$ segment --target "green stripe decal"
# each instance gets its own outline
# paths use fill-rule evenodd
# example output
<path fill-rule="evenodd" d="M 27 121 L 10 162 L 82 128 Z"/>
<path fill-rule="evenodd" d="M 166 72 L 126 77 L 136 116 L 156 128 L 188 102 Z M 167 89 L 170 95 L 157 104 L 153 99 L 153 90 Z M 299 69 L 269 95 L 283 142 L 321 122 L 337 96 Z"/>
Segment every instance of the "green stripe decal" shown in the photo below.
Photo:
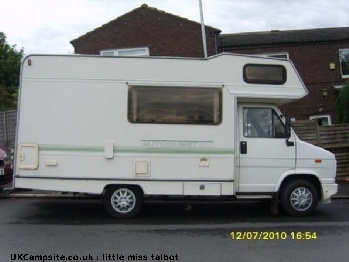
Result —
<path fill-rule="evenodd" d="M 175 142 L 184 143 L 213 143 L 213 141 L 200 141 L 184 140 L 140 140 L 143 142 L 167 142 L 171 143 Z"/>
<path fill-rule="evenodd" d="M 147 148 L 141 147 L 133 147 L 135 148 L 129 147 L 114 147 L 114 152 L 117 153 L 147 153 L 174 154 L 234 154 L 234 149 L 224 148 L 161 148 L 157 147 L 153 148 L 151 147 Z"/>
<path fill-rule="evenodd" d="M 104 152 L 104 147 L 100 146 L 76 146 L 58 145 L 39 145 L 40 152 L 41 151 L 62 152 Z"/>
<path fill-rule="evenodd" d="M 214 154 L 219 155 L 234 154 L 234 148 L 202 148 L 168 147 L 130 147 L 114 146 L 114 153 L 133 153 L 154 154 L 158 153 L 159 154 Z M 104 153 L 104 146 L 79 146 L 57 145 L 39 145 L 40 151 L 49 152 L 73 152 L 96 153 Z"/>

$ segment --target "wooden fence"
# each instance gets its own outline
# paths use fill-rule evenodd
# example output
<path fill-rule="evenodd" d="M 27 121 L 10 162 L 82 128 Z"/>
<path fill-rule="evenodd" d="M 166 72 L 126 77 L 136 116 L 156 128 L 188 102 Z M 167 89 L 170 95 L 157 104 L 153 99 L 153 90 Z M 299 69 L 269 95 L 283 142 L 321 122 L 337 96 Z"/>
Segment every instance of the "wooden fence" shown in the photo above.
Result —
<path fill-rule="evenodd" d="M 321 147 L 325 149 L 330 151 L 336 155 L 337 163 L 337 178 L 349 177 L 349 124 L 343 124 L 327 126 L 318 126 L 317 121 L 297 121 L 292 124 L 293 128 L 297 134 L 302 140 Z"/>

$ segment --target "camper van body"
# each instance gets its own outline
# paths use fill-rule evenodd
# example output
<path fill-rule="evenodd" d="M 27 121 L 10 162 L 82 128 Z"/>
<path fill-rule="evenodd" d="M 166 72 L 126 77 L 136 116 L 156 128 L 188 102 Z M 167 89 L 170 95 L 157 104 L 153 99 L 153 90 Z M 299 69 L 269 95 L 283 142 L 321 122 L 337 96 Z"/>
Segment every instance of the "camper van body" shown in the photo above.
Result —
<path fill-rule="evenodd" d="M 127 57 L 31 55 L 25 58 L 22 65 L 16 153 L 15 187 L 20 188 L 84 193 L 101 195 L 107 210 L 115 217 L 132 217 L 140 211 L 144 198 L 152 196 L 205 197 L 231 197 L 235 199 L 271 199 L 280 203 L 286 212 L 292 215 L 307 215 L 313 211 L 318 201 L 328 202 L 337 189 L 335 182 L 336 164 L 334 155 L 320 148 L 300 141 L 278 109 L 276 105 L 305 97 L 307 91 L 290 60 L 229 54 L 222 54 L 206 59 L 139 57 Z"/>

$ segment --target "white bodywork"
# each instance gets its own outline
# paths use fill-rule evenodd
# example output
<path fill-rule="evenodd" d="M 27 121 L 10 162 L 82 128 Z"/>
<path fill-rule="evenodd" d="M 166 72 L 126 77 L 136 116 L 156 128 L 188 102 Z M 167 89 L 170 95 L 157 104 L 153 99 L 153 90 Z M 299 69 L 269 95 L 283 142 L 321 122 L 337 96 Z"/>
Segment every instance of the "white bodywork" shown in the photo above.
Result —
<path fill-rule="evenodd" d="M 281 115 L 275 105 L 304 97 L 307 92 L 292 63 L 287 60 L 228 54 L 223 54 L 207 59 L 155 58 L 149 57 L 51 56 L 32 55 L 25 58 L 22 67 L 17 144 L 17 164 L 15 172 L 15 187 L 48 190 L 101 194 L 107 185 L 116 184 L 140 185 L 145 195 L 177 195 L 230 196 L 248 193 L 263 195 L 278 191 L 283 180 L 290 175 L 307 174 L 315 176 L 322 184 L 322 200 L 327 201 L 337 188 L 334 182 L 336 163 L 333 154 L 300 141 L 293 133 L 290 139 L 296 146 L 287 146 L 284 139 L 245 138 L 242 129 L 243 107 L 271 108 Z M 129 123 L 127 115 L 129 87 L 148 86 L 191 88 L 218 88 L 222 90 L 222 122 L 218 125 L 143 124 Z M 287 69 L 287 81 L 281 85 L 256 84 L 246 83 L 243 78 L 243 68 L 247 63 L 281 65 Z M 248 154 L 240 154 L 240 144 L 243 140 L 247 142 Z"/>

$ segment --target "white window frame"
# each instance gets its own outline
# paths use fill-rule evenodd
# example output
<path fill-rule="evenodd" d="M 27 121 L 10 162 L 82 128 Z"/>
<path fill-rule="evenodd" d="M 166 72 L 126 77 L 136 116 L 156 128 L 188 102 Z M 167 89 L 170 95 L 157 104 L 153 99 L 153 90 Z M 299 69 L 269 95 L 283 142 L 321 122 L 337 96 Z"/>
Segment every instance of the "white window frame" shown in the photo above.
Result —
<path fill-rule="evenodd" d="M 149 48 L 147 47 L 141 47 L 139 48 L 133 48 L 115 49 L 101 50 L 100 53 L 100 55 L 109 56 L 148 56 L 150 55 Z M 134 53 L 137 52 L 137 54 Z M 139 54 L 140 53 L 142 54 Z"/>
<path fill-rule="evenodd" d="M 279 52 L 275 53 L 263 53 L 258 55 L 265 57 L 278 58 L 285 59 L 289 59 L 289 54 L 286 52 Z M 277 57 L 279 56 L 286 56 L 284 57 Z"/>
<path fill-rule="evenodd" d="M 341 65 L 342 63 L 343 55 L 348 55 L 349 57 L 349 48 L 345 48 L 343 49 L 339 49 L 339 55 L 340 69 L 342 77 L 343 78 L 349 78 L 349 72 L 346 73 L 348 74 L 343 74 L 342 65 Z M 349 60 L 348 63 L 349 65 Z"/>
<path fill-rule="evenodd" d="M 327 119 L 328 125 L 332 125 L 332 123 L 331 116 L 329 115 L 312 115 L 314 116 L 310 116 L 309 119 L 312 120 L 325 119 L 325 118 Z"/>

